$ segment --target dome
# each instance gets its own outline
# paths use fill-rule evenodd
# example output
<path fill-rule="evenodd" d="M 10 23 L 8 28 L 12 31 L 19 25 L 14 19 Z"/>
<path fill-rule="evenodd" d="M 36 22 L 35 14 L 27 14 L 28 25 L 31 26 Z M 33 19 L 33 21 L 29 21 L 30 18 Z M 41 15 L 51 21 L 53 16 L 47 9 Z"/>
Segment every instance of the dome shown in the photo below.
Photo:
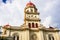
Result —
<path fill-rule="evenodd" d="M 6 28 L 11 27 L 9 26 L 11 25 L 7 24 L 3 26 L 5 27 L 3 28 Z"/>
<path fill-rule="evenodd" d="M 36 6 L 30 1 L 31 2 L 27 3 L 26 7 L 27 6 Z"/>
<path fill-rule="evenodd" d="M 4 25 L 7 26 L 11 26 L 8 24 Z"/>

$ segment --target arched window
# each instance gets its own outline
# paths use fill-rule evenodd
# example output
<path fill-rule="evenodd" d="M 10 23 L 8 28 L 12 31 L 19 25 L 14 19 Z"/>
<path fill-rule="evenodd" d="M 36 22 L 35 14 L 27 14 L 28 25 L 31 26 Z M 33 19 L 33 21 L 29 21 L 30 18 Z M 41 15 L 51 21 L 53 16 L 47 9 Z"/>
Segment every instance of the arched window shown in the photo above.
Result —
<path fill-rule="evenodd" d="M 26 11 L 29 12 L 29 10 Z"/>
<path fill-rule="evenodd" d="M 15 36 L 13 36 L 13 40 L 15 40 Z"/>
<path fill-rule="evenodd" d="M 50 40 L 54 40 L 54 38 L 52 34 L 50 34 L 48 35 L 49 39 Z"/>
<path fill-rule="evenodd" d="M 13 40 L 19 40 L 19 36 L 16 34 L 13 35 Z"/>
<path fill-rule="evenodd" d="M 34 23 L 32 23 L 32 28 L 34 28 Z"/>
<path fill-rule="evenodd" d="M 38 23 L 36 23 L 36 28 L 38 28 Z"/>
<path fill-rule="evenodd" d="M 31 12 L 33 12 L 33 9 L 31 9 Z"/>
<path fill-rule="evenodd" d="M 28 23 L 29 28 L 31 28 L 31 23 Z"/>
<path fill-rule="evenodd" d="M 13 40 L 19 40 L 19 36 L 13 36 Z"/>
<path fill-rule="evenodd" d="M 54 40 L 54 37 L 52 35 L 52 39 Z"/>
<path fill-rule="evenodd" d="M 49 35 L 49 40 L 51 40 L 51 37 Z"/>
<path fill-rule="evenodd" d="M 29 12 L 29 9 L 26 9 L 26 12 Z"/>
<path fill-rule="evenodd" d="M 17 40 L 19 40 L 19 36 L 17 36 Z"/>

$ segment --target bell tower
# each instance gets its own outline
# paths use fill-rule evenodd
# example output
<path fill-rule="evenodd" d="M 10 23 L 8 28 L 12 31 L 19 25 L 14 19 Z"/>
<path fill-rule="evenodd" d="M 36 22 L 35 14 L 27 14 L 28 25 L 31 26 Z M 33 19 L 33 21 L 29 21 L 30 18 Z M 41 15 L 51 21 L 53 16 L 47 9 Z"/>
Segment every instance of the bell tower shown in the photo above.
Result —
<path fill-rule="evenodd" d="M 30 28 L 38 28 L 40 26 L 40 22 L 41 20 L 39 18 L 39 14 L 35 5 L 30 1 L 30 2 L 26 4 L 26 6 L 24 10 L 25 15 L 24 16 L 24 20 L 26 25 Z"/>

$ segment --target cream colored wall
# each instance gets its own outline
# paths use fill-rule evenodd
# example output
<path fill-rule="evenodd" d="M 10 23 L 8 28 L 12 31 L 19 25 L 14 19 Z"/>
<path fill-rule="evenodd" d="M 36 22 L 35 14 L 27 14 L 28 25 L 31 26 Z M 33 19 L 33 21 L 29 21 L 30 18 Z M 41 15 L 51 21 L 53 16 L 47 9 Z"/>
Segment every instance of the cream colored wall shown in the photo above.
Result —
<path fill-rule="evenodd" d="M 3 31 L 1 35 L 2 36 L 7 36 L 8 38 L 9 34 L 9 30 L 8 30 L 4 28 L 2 28 L 2 32 Z M 6 34 L 3 33 L 6 31 Z"/>
<path fill-rule="evenodd" d="M 43 35 L 43 31 L 33 31 L 35 32 L 32 31 L 29 33 L 29 30 L 23 31 L 15 31 L 17 30 L 14 31 L 12 30 L 10 35 L 13 37 L 13 34 L 17 33 L 19 36 L 19 40 L 29 40 L 29 38 L 30 36 L 28 35 L 34 33 L 37 35 L 37 40 L 44 40 Z M 7 30 L 7 32 L 6 36 L 9 36 L 9 30 Z"/>
<path fill-rule="evenodd" d="M 60 40 L 59 35 L 59 33 L 57 32 L 53 35 L 55 36 L 56 40 Z"/>
<path fill-rule="evenodd" d="M 29 31 L 27 30 L 25 31 L 13 31 L 12 30 L 11 35 L 13 38 L 13 34 L 17 33 L 19 36 L 19 40 L 29 40 Z"/>
<path fill-rule="evenodd" d="M 14 37 L 13 36 L 13 34 L 17 33 L 19 36 L 19 40 L 29 40 L 29 31 L 28 30 L 22 31 L 18 30 L 20 31 L 15 31 L 17 30 L 13 31 L 13 29 L 10 34 L 10 36 Z M 3 32 L 2 36 L 4 36 L 8 37 L 9 36 L 9 32 L 11 31 L 4 29 L 3 28 Z M 7 34 L 4 34 L 4 30 L 6 30 Z"/>
<path fill-rule="evenodd" d="M 37 36 L 37 40 L 49 40 L 48 37 L 49 34 L 52 34 L 54 36 L 54 40 L 60 40 L 60 34 L 57 32 L 45 32 L 47 31 L 43 32 L 42 30 L 38 31 L 30 31 L 29 33 L 29 30 L 21 31 L 20 30 L 18 31 L 15 30 L 14 32 L 12 29 L 11 34 L 12 38 L 13 36 L 13 34 L 17 33 L 19 36 L 19 40 L 29 40 L 29 38 L 31 35 L 31 34 L 35 33 Z M 7 34 L 3 35 L 5 36 L 9 36 L 9 30 L 7 30 Z M 4 30 L 4 29 L 3 28 L 3 30 Z M 29 34 L 30 34 L 30 35 L 29 36 Z"/>
<path fill-rule="evenodd" d="M 46 40 L 46 39 L 49 40 L 48 37 L 49 34 L 52 34 L 54 36 L 54 40 L 59 40 L 59 33 L 57 32 L 44 32 L 45 36 L 44 34 L 45 38 L 45 39 Z"/>
<path fill-rule="evenodd" d="M 31 31 L 30 33 L 30 37 L 33 33 L 37 35 L 37 40 L 44 40 L 43 33 L 43 31 Z"/>
<path fill-rule="evenodd" d="M 2 28 L 3 33 L 1 34 L 3 35 L 5 30 L 7 29 Z"/>
<path fill-rule="evenodd" d="M 7 30 L 5 31 L 7 32 L 6 36 L 9 36 L 9 32 L 11 31 Z"/>
<path fill-rule="evenodd" d="M 39 36 L 39 40 L 44 40 L 43 33 L 43 31 L 39 31 L 39 35 L 37 36 Z"/>

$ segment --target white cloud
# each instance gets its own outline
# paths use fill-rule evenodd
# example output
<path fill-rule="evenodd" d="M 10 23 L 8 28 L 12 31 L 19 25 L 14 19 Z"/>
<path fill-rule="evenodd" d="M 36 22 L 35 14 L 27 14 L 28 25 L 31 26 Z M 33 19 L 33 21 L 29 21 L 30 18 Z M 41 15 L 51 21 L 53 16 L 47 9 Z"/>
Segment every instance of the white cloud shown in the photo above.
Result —
<path fill-rule="evenodd" d="M 53 27 L 57 27 L 57 29 L 59 24 L 57 23 L 51 22 L 53 21 L 53 17 L 51 16 L 47 16 L 49 17 L 46 17 L 42 23 L 46 28 L 49 28 L 49 26 Z"/>
<path fill-rule="evenodd" d="M 54 23 L 50 26 L 54 27 L 58 27 L 59 24 L 58 23 Z"/>
<path fill-rule="evenodd" d="M 46 27 L 48 28 L 50 25 L 52 21 L 52 17 L 50 16 L 48 16 L 48 18 L 47 16 L 42 24 Z"/>
<path fill-rule="evenodd" d="M 18 0 L 19 1 L 15 0 L 11 3 L 10 4 L 8 0 L 6 4 L 2 3 L 0 6 L 0 25 L 4 25 L 10 23 L 8 24 L 15 25 L 21 25 L 23 22 L 22 18 L 23 20 L 23 16 L 24 12 L 23 14 L 24 10 L 21 8 L 23 8 L 22 4 L 19 3 L 22 1 Z M 23 11 L 22 12 L 22 10 L 23 10 Z"/>
<path fill-rule="evenodd" d="M 4 25 L 8 23 L 12 25 L 19 25 L 23 23 L 23 17 L 24 17 L 24 8 L 27 2 L 28 3 L 29 0 L 12 0 L 12 3 L 10 3 L 10 0 L 7 1 L 7 3 L 5 4 L 0 0 L 0 25 Z M 47 15 L 51 15 L 47 13 L 50 10 L 52 11 L 53 6 L 58 2 L 56 0 L 42 0 L 40 1 L 40 0 L 38 0 L 38 1 L 37 0 L 35 1 L 35 0 L 32 0 L 33 3 L 36 4 L 37 7 L 38 8 L 38 10 L 42 10 L 42 11 L 40 11 L 41 12 L 41 15 L 40 16 L 42 15 L 43 18 L 45 18 L 46 17 L 46 18 L 43 23 L 45 26 L 48 27 L 51 23 L 53 19 L 52 18 L 51 16 L 46 17 Z M 37 1 L 37 2 L 36 1 Z M 41 4 L 41 5 L 40 5 Z M 52 13 L 51 14 L 52 14 Z"/>

